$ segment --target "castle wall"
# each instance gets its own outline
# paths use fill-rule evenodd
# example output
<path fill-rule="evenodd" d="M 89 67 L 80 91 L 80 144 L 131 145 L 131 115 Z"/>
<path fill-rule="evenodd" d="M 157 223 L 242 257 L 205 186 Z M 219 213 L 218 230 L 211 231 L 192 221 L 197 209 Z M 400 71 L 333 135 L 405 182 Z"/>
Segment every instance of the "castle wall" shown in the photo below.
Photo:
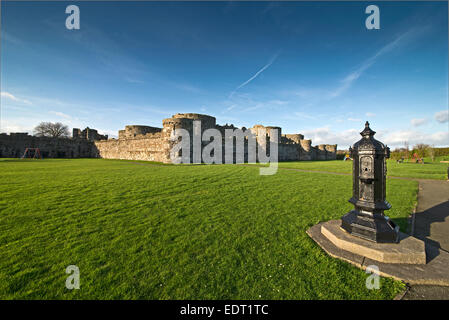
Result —
<path fill-rule="evenodd" d="M 307 140 L 301 139 L 299 141 L 299 156 L 298 160 L 308 161 L 313 160 L 314 160 L 315 156 L 315 154 L 314 150 L 311 146 L 311 140 Z"/>
<path fill-rule="evenodd" d="M 278 160 L 281 161 L 295 161 L 300 160 L 300 153 L 301 149 L 299 145 L 293 144 L 279 144 L 278 147 Z"/>
<path fill-rule="evenodd" d="M 170 151 L 176 142 L 169 140 L 173 130 L 183 129 L 188 131 L 190 135 L 190 159 L 193 159 L 193 142 L 194 120 L 201 120 L 201 135 L 208 129 L 214 128 L 219 130 L 222 135 L 222 163 L 225 163 L 226 158 L 225 149 L 225 129 L 237 129 L 232 125 L 221 126 L 216 124 L 215 118 L 207 115 L 187 113 L 185 114 L 176 114 L 171 118 L 163 119 L 163 129 L 158 128 L 141 126 L 126 126 L 125 130 L 120 130 L 118 140 L 113 139 L 106 141 L 96 141 L 95 144 L 99 157 L 111 159 L 122 159 L 156 161 L 170 163 Z M 299 134 L 281 134 L 281 127 L 266 127 L 262 125 L 256 125 L 249 129 L 256 139 L 257 143 L 257 149 L 262 148 L 269 156 L 270 152 L 270 139 L 272 139 L 270 129 L 278 129 L 278 161 L 316 160 L 325 160 L 335 158 L 336 149 L 336 145 L 332 146 L 323 144 L 316 147 L 311 146 L 312 140 L 305 140 L 303 135 Z M 244 161 L 248 162 L 248 142 L 245 138 L 244 147 Z M 233 149 L 233 161 L 236 162 L 236 147 L 234 138 Z M 201 141 L 201 150 L 210 143 Z M 262 138 L 265 135 L 267 146 L 262 146 Z M 155 133 L 140 134 L 139 132 L 146 132 L 151 131 Z"/>
<path fill-rule="evenodd" d="M 106 140 L 108 139 L 108 135 L 100 135 L 96 129 L 91 129 L 88 127 L 83 130 L 82 130 L 78 128 L 73 128 L 72 134 L 72 138 L 75 139 L 84 139 L 92 141 L 99 140 Z"/>
<path fill-rule="evenodd" d="M 336 144 L 334 145 L 327 145 L 325 146 L 326 152 L 326 160 L 336 160 L 337 149 L 337 145 Z"/>
<path fill-rule="evenodd" d="M 326 160 L 327 156 L 326 155 L 326 145 L 322 144 L 319 145 L 315 147 L 316 156 L 316 160 Z"/>
<path fill-rule="evenodd" d="M 172 119 L 187 119 L 193 122 L 193 120 L 200 120 L 201 124 L 204 129 L 211 128 L 215 128 L 216 126 L 216 118 L 208 115 L 192 113 L 179 113 L 174 115 L 173 115 Z"/>
<path fill-rule="evenodd" d="M 173 130 L 184 129 L 190 133 L 190 159 L 193 159 L 193 142 L 194 120 L 201 120 L 201 135 L 208 129 L 218 129 L 222 135 L 222 162 L 225 163 L 226 156 L 225 149 L 225 129 L 237 129 L 232 125 L 221 126 L 216 124 L 216 119 L 212 116 L 190 113 L 179 113 L 170 118 L 162 120 L 163 128 L 137 125 L 129 125 L 119 132 L 119 138 L 107 140 L 107 136 L 99 135 L 96 129 L 87 128 L 82 131 L 76 127 L 73 131 L 73 139 L 65 138 L 40 138 L 18 133 L 8 135 L 0 133 L 0 157 L 21 157 L 26 148 L 40 148 L 43 157 L 63 157 L 68 158 L 97 157 L 109 159 L 143 160 L 170 163 L 170 151 L 177 142 L 170 139 Z M 316 160 L 329 160 L 336 159 L 336 151 L 337 145 L 331 145 L 321 144 L 315 147 L 311 145 L 312 141 L 305 139 L 302 134 L 281 134 L 281 127 L 266 127 L 262 125 L 256 125 L 249 129 L 256 139 L 258 149 L 263 149 L 266 155 L 270 155 L 270 139 L 273 139 L 270 129 L 277 129 L 278 151 L 278 161 Z M 248 162 L 248 141 L 245 137 L 244 144 L 244 161 Z M 236 162 L 236 154 L 235 138 L 233 138 L 233 161 Z M 201 141 L 200 146 L 201 150 L 210 143 Z M 266 141 L 266 145 L 261 142 Z"/>
<path fill-rule="evenodd" d="M 0 134 L 0 157 L 4 157 L 19 158 L 23 156 L 26 148 L 39 148 L 43 158 L 88 158 L 93 157 L 95 153 L 91 142 L 87 140 L 64 138 L 59 138 L 37 137 L 24 134 L 17 134 L 11 133 L 10 135 L 4 134 Z"/>
<path fill-rule="evenodd" d="M 95 141 L 94 143 L 98 153 L 97 156 L 101 158 L 110 159 L 140 160 L 162 162 L 169 162 L 169 150 L 167 147 L 167 141 L 161 138 L 161 133 L 157 133 L 155 134 L 148 134 L 126 139 L 112 139 L 105 141 Z"/>
<path fill-rule="evenodd" d="M 132 138 L 133 138 L 140 135 L 144 135 L 150 133 L 157 133 L 162 131 L 162 128 L 148 126 L 136 125 L 127 125 L 124 130 L 119 130 L 119 139 Z"/>
<path fill-rule="evenodd" d="M 282 143 L 292 144 L 300 144 L 301 140 L 304 140 L 304 136 L 301 134 L 283 134 L 281 139 Z"/>

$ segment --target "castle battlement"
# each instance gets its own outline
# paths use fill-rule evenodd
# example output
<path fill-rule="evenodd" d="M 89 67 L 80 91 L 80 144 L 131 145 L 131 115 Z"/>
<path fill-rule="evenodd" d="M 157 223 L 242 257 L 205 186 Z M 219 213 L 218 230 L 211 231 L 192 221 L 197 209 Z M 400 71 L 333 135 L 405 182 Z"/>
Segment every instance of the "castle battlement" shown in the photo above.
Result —
<path fill-rule="evenodd" d="M 119 130 L 119 139 L 110 139 L 106 141 L 96 141 L 95 145 L 98 151 L 99 157 L 113 159 L 147 160 L 170 163 L 170 151 L 174 143 L 170 138 L 172 131 L 178 129 L 184 129 L 191 133 L 193 132 L 193 121 L 201 121 L 201 131 L 203 132 L 208 129 L 216 129 L 220 131 L 224 140 L 224 134 L 226 129 L 236 129 L 238 128 L 231 124 L 220 125 L 216 124 L 216 118 L 209 115 L 193 113 L 177 113 L 171 117 L 162 120 L 162 128 L 138 125 L 127 125 L 124 130 Z M 291 134 L 282 134 L 282 128 L 275 126 L 266 126 L 257 124 L 248 130 L 253 134 L 257 141 L 265 134 L 266 141 L 270 141 L 271 137 L 271 133 L 270 129 L 277 129 L 278 139 L 279 161 L 286 161 L 311 160 L 331 160 L 336 159 L 336 145 L 330 145 L 322 144 L 313 148 L 311 140 L 304 139 L 304 135 L 299 133 Z M 208 143 L 202 142 L 203 147 Z M 243 131 L 247 128 L 241 128 Z"/>
<path fill-rule="evenodd" d="M 171 117 L 162 120 L 162 128 L 143 125 L 128 125 L 122 130 L 118 130 L 118 139 L 108 139 L 108 135 L 100 135 L 96 129 L 86 128 L 82 130 L 73 128 L 73 138 L 53 138 L 32 136 L 27 133 L 20 133 L 0 134 L 0 157 L 21 157 L 26 148 L 40 148 L 43 157 L 58 158 L 58 157 L 67 158 L 94 157 L 110 159 L 144 160 L 171 163 L 170 153 L 175 143 L 170 138 L 174 129 L 186 129 L 192 136 L 194 121 L 201 121 L 201 132 L 210 129 L 216 129 L 220 131 L 225 142 L 225 130 L 230 129 L 234 130 L 238 128 L 231 124 L 217 125 L 215 116 L 193 113 L 177 113 Z M 323 144 L 313 147 L 311 139 L 304 139 L 304 135 L 299 133 L 289 134 L 283 134 L 280 127 L 257 124 L 250 129 L 241 128 L 242 131 L 249 131 L 256 139 L 258 145 L 264 141 L 268 142 L 273 139 L 271 129 L 277 129 L 278 153 L 278 161 L 319 160 L 331 160 L 336 159 L 337 145 Z M 246 160 L 248 139 L 244 138 Z M 202 141 L 201 148 L 205 147 L 209 143 Z M 269 153 L 269 144 L 266 149 Z"/>

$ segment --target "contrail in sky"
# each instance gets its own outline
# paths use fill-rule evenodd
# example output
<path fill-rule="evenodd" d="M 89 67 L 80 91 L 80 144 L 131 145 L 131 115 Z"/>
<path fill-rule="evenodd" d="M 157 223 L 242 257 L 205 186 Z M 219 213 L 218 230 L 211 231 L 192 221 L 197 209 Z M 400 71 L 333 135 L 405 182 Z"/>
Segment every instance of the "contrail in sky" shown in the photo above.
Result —
<path fill-rule="evenodd" d="M 258 71 L 251 77 L 247 80 L 238 86 L 235 90 L 231 92 L 230 97 L 239 89 L 245 86 L 255 79 L 256 78 L 264 71 L 269 67 L 272 65 L 279 55 L 280 52 L 278 52 L 271 58 L 269 62 Z"/>

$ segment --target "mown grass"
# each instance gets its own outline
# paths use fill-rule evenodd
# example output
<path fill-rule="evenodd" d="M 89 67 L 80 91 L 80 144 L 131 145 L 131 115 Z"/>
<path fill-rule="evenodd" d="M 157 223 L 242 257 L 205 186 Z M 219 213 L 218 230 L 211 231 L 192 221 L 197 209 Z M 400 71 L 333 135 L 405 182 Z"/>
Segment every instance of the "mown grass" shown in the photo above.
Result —
<path fill-rule="evenodd" d="M 259 176 L 259 168 L 233 165 L 168 166 L 100 159 L 49 160 L 18 160 L 0 161 L 0 299 L 392 299 L 404 286 L 399 282 L 383 278 L 380 290 L 368 290 L 365 285 L 367 274 L 349 264 L 330 257 L 306 235 L 307 228 L 319 222 L 339 218 L 352 208 L 347 200 L 351 195 L 351 177 L 347 176 L 279 170 L 277 174 L 270 176 Z M 416 201 L 417 182 L 388 179 L 387 197 L 393 207 L 387 214 L 403 226 Z M 65 289 L 65 268 L 73 264 L 80 268 L 81 290 Z"/>
<path fill-rule="evenodd" d="M 425 159 L 425 163 L 423 164 L 407 162 L 402 163 L 398 163 L 394 160 L 388 158 L 387 163 L 387 176 L 394 177 L 404 177 L 420 179 L 434 179 L 443 180 L 447 179 L 447 170 L 449 163 L 440 163 L 438 159 L 434 162 L 431 162 L 430 159 Z M 331 161 L 305 161 L 283 162 L 278 163 L 280 168 L 292 168 L 305 170 L 322 171 L 345 173 L 352 173 L 352 161 L 333 160 Z"/>

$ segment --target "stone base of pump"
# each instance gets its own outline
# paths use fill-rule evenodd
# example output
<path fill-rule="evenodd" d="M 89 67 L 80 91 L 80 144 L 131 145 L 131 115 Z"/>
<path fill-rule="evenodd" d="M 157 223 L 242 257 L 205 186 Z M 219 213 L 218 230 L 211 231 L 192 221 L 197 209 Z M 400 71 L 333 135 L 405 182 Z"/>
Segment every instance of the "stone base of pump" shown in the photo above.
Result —
<path fill-rule="evenodd" d="M 338 248 L 363 256 L 367 258 L 381 262 L 388 263 L 417 264 L 425 264 L 426 260 L 425 245 L 423 241 L 400 232 L 398 243 L 380 243 L 367 240 L 350 234 L 342 228 L 340 220 L 334 220 L 324 223 L 321 227 L 321 233 Z"/>
<path fill-rule="evenodd" d="M 387 243 L 396 243 L 400 241 L 399 227 L 387 217 L 382 214 L 375 215 L 371 214 L 364 214 L 356 210 L 353 210 L 342 217 L 342 222 L 341 227 L 349 233 L 362 238 L 368 240 L 380 243 L 384 242 Z"/>
<path fill-rule="evenodd" d="M 341 220 L 331 220 L 331 221 L 320 223 L 307 230 L 308 235 L 328 254 L 333 257 L 346 261 L 360 268 L 365 269 L 373 265 L 379 267 L 379 275 L 390 277 L 404 281 L 410 284 L 423 284 L 449 286 L 449 272 L 447 272 L 447 265 L 449 265 L 449 253 L 443 251 L 424 243 L 423 241 L 401 232 L 399 234 L 400 238 L 398 243 L 378 243 L 367 240 L 351 235 L 341 228 Z"/>

